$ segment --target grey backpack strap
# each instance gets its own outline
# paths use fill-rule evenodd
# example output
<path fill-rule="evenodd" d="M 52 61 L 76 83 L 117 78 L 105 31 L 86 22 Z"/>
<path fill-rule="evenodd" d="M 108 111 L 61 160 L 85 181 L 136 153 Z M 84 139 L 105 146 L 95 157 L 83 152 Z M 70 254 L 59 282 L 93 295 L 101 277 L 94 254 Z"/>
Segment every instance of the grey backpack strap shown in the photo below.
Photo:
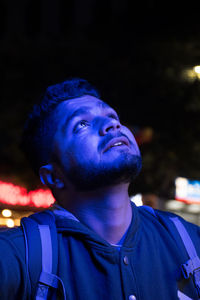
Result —
<path fill-rule="evenodd" d="M 194 245 L 185 227 L 179 218 L 175 216 L 176 217 L 168 217 L 169 220 L 174 224 L 181 239 L 188 255 L 189 259 L 186 263 L 182 265 L 182 271 L 184 278 L 188 279 L 191 275 L 193 278 L 194 284 L 196 288 L 199 299 L 200 297 L 200 260 L 198 256 Z M 165 221 L 161 211 L 155 210 L 152 207 L 148 206 L 143 206 L 140 208 L 143 208 L 150 213 L 165 223 L 167 222 L 166 219 L 167 219 L 165 216 Z"/>
<path fill-rule="evenodd" d="M 198 256 L 194 245 L 188 233 L 183 224 L 178 217 L 170 217 L 171 220 L 174 224 L 176 228 L 180 235 L 186 250 L 190 259 L 184 264 L 182 266 L 182 271 L 185 278 L 187 279 L 191 276 L 193 276 L 193 278 L 194 284 L 197 290 L 198 296 L 199 298 L 200 296 L 200 260 Z"/>
<path fill-rule="evenodd" d="M 50 287 L 57 289 L 58 287 L 58 279 L 56 275 L 52 273 L 53 256 L 52 253 L 52 242 L 50 228 L 48 225 L 38 225 L 38 227 L 40 235 L 41 244 L 42 258 L 42 270 L 39 279 L 38 287 L 37 288 L 35 300 L 46 300 L 48 296 L 48 292 Z"/>
<path fill-rule="evenodd" d="M 21 223 L 24 234 L 26 250 L 26 256 L 27 272 L 31 283 L 32 295 L 34 295 L 33 299 L 37 300 L 56 299 L 56 291 L 60 283 L 62 288 L 63 294 L 63 299 L 66 299 L 64 285 L 61 279 L 57 276 L 58 254 L 58 250 L 57 231 L 55 223 L 55 218 L 52 212 L 48 211 L 38 213 L 34 214 L 27 218 L 22 218 Z"/>

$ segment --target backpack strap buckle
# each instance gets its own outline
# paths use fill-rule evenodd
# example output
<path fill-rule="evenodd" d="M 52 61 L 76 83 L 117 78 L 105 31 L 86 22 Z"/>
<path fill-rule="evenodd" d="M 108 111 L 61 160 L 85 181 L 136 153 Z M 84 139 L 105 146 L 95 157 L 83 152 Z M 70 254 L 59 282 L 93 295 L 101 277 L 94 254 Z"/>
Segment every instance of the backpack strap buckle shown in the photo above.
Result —
<path fill-rule="evenodd" d="M 193 281 L 197 291 L 199 298 L 200 296 L 200 260 L 198 256 L 195 256 L 189 260 L 184 264 L 182 266 L 182 270 L 184 278 L 188 279 L 192 274 L 193 277 Z"/>
<path fill-rule="evenodd" d="M 42 271 L 40 275 L 39 282 L 37 288 L 36 296 L 36 300 L 43 300 L 48 298 L 48 294 L 49 288 L 50 287 L 57 289 L 58 287 L 58 277 L 56 275 Z"/>
<path fill-rule="evenodd" d="M 200 270 L 200 260 L 198 256 L 196 256 L 194 257 L 189 260 L 184 264 L 182 266 L 182 270 L 184 277 L 185 278 L 187 279 L 191 276 L 189 275 L 193 275 L 195 271 L 196 271 Z"/>
<path fill-rule="evenodd" d="M 42 300 L 47 299 L 48 295 L 48 286 L 44 285 L 40 283 L 39 283 L 37 287 L 37 291 L 35 299 L 38 300 Z"/>
<path fill-rule="evenodd" d="M 42 284 L 43 284 L 47 286 L 52 287 L 56 289 L 58 288 L 58 277 L 55 275 L 51 273 L 49 273 L 42 271 L 40 275 L 39 281 L 41 285 Z"/>

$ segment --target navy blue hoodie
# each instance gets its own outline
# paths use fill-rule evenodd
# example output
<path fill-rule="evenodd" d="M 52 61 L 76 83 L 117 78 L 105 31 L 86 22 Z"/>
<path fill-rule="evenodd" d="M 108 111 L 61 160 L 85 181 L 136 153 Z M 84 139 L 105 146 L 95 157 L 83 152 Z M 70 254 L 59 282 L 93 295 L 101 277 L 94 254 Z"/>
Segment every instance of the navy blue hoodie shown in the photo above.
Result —
<path fill-rule="evenodd" d="M 132 220 L 122 246 L 118 247 L 111 245 L 92 230 L 80 222 L 74 219 L 56 216 L 56 224 L 58 232 L 58 275 L 62 280 L 65 287 L 67 300 L 155 300 L 198 299 L 197 293 L 192 279 L 184 279 L 181 270 L 181 265 L 188 261 L 188 256 L 175 228 L 172 234 L 168 227 L 147 211 L 132 204 L 133 214 Z M 30 293 L 30 284 L 28 280 L 25 262 L 25 247 L 23 233 L 20 227 L 14 229 L 10 229 L 0 233 L 0 300 L 19 299 L 31 299 Z M 195 245 L 197 252 L 200 258 L 200 232 L 199 227 L 180 218 L 185 227 L 189 233 Z M 171 214 L 162 212 L 167 221 L 166 225 Z"/>

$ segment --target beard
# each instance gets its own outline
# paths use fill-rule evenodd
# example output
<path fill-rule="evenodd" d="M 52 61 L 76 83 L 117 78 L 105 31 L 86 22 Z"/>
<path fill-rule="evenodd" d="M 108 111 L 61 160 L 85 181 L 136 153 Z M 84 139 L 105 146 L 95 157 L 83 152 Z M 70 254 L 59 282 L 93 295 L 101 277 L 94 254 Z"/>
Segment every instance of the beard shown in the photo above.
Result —
<path fill-rule="evenodd" d="M 76 165 L 64 171 L 67 177 L 75 187 L 79 191 L 89 191 L 108 186 L 115 185 L 122 183 L 130 183 L 136 178 L 140 171 L 142 166 L 142 160 L 140 155 L 135 155 L 128 153 L 121 153 L 120 157 L 111 162 L 102 162 L 97 165 L 93 162 L 88 161 L 83 164 Z"/>

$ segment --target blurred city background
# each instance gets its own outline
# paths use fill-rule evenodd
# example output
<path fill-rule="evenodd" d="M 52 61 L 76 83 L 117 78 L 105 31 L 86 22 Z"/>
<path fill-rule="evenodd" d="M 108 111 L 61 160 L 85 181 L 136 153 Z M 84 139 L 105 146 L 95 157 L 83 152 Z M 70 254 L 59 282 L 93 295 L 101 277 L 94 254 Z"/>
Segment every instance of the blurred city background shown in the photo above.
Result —
<path fill-rule="evenodd" d="M 200 22 L 198 1 L 183 2 L 179 1 L 164 1 L 146 0 L 142 1 L 96 0 L 76 1 L 53 0 L 0 0 L 0 89 L 1 93 L 0 124 L 0 226 L 18 226 L 21 217 L 49 206 L 54 201 L 51 195 L 40 183 L 39 179 L 34 175 L 19 148 L 19 144 L 24 122 L 29 111 L 43 90 L 49 85 L 61 81 L 70 76 L 82 77 L 92 82 L 101 91 L 102 99 L 119 111 L 120 118 L 134 133 L 141 150 L 143 161 L 143 170 L 130 189 L 131 199 L 139 205 L 144 204 L 160 209 L 174 211 L 192 222 L 200 225 Z"/>

